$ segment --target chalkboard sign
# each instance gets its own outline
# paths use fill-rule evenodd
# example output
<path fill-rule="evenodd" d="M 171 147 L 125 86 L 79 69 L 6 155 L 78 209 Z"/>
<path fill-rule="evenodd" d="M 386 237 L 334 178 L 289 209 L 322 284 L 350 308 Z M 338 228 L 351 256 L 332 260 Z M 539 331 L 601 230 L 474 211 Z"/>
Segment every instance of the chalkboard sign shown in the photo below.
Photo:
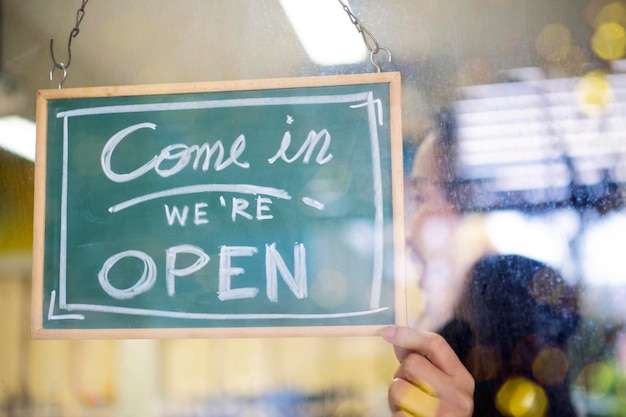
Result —
<path fill-rule="evenodd" d="M 32 334 L 36 338 L 133 338 L 331 335 L 373 335 L 379 326 L 406 322 L 402 254 L 404 250 L 399 73 L 209 83 L 46 90 L 38 91 Z"/>

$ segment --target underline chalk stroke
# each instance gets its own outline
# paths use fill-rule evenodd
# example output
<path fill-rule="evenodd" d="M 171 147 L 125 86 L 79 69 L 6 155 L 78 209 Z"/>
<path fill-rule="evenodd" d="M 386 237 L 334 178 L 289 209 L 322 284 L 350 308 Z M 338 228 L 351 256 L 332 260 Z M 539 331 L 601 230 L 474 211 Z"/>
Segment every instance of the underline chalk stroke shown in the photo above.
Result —
<path fill-rule="evenodd" d="M 210 192 L 231 192 L 244 194 L 257 195 L 261 194 L 290 201 L 292 197 L 284 190 L 271 187 L 259 186 L 247 184 L 203 184 L 201 185 L 195 185 L 178 187 L 167 190 L 151 193 L 133 198 L 109 207 L 108 210 L 111 213 L 116 213 L 130 207 L 149 201 L 166 197 Z"/>

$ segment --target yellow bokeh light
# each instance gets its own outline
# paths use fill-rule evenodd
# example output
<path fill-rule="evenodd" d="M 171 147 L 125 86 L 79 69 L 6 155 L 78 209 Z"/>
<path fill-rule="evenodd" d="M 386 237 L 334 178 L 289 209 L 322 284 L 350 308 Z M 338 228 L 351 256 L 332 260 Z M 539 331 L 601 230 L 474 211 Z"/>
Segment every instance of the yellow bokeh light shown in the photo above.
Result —
<path fill-rule="evenodd" d="M 592 38 L 591 43 L 592 49 L 599 58 L 606 60 L 616 60 L 622 58 L 626 51 L 626 32 L 623 26 L 616 22 L 608 22 L 600 25 L 596 30 Z"/>
<path fill-rule="evenodd" d="M 596 17 L 602 8 L 610 2 L 606 0 L 590 0 L 585 8 L 584 15 L 587 22 L 592 26 L 594 25 L 594 21 Z"/>
<path fill-rule="evenodd" d="M 609 23 L 616 23 L 622 26 L 626 26 L 626 6 L 620 2 L 613 2 L 608 4 L 601 8 L 601 9 L 593 19 L 593 26 L 597 28 L 604 24 Z"/>
<path fill-rule="evenodd" d="M 606 395 L 610 389 L 615 378 L 614 373 L 608 365 L 599 362 L 586 365 L 576 378 L 575 385 L 578 390 L 590 397 L 600 398 Z"/>
<path fill-rule="evenodd" d="M 568 28 L 564 25 L 555 23 L 545 26 L 536 39 L 535 44 L 536 49 L 540 56 L 541 56 L 549 62 L 556 62 L 562 60 L 567 57 L 568 52 L 572 45 L 571 39 L 571 34 Z"/>
<path fill-rule="evenodd" d="M 482 345 L 475 345 L 468 353 L 465 359 L 466 366 L 476 381 L 485 381 L 494 378 L 498 373 L 500 366 L 500 360 L 494 347 Z"/>
<path fill-rule="evenodd" d="M 528 289 L 532 297 L 539 303 L 552 305 L 564 297 L 565 285 L 559 278 L 558 274 L 552 268 L 540 268 L 534 275 L 528 285 Z"/>
<path fill-rule="evenodd" d="M 618 380 L 615 387 L 616 395 L 619 400 L 626 405 L 626 374 L 622 374 Z"/>
<path fill-rule="evenodd" d="M 584 49 L 577 45 L 573 45 L 569 50 L 567 55 L 561 63 L 562 67 L 565 71 L 564 77 L 578 76 L 585 71 L 584 69 L 589 61 L 589 58 L 587 53 Z"/>
<path fill-rule="evenodd" d="M 577 103 L 580 110 L 589 116 L 598 116 L 604 113 L 604 110 L 613 98 L 613 89 L 603 73 L 599 71 L 592 71 L 581 78 L 576 88 Z"/>
<path fill-rule="evenodd" d="M 557 385 L 563 382 L 566 378 L 569 367 L 569 361 L 565 352 L 560 349 L 553 347 L 549 347 L 541 350 L 532 363 L 532 371 L 533 375 L 537 381 L 544 385 L 551 386 Z"/>
<path fill-rule="evenodd" d="M 548 400 L 544 390 L 538 385 L 527 379 L 520 377 L 516 377 L 506 381 L 499 390 L 496 396 L 496 405 L 499 411 L 506 416 L 515 417 L 542 417 L 546 415 L 548 404 Z"/>

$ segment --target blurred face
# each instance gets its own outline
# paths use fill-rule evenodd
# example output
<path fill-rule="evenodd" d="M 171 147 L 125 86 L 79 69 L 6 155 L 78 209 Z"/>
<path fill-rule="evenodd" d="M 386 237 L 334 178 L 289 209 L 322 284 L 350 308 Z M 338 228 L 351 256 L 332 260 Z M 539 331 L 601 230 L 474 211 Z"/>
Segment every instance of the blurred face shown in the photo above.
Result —
<path fill-rule="evenodd" d="M 415 206 L 409 221 L 407 243 L 413 254 L 414 260 L 422 266 L 422 274 L 420 278 L 420 286 L 426 297 L 426 308 L 425 313 L 432 328 L 439 327 L 452 317 L 453 308 L 457 301 L 461 290 L 462 275 L 455 270 L 455 251 L 454 238 L 459 217 L 452 203 L 446 198 L 441 179 L 442 166 L 438 163 L 434 146 L 435 136 L 429 136 L 424 140 L 417 153 L 411 176 Z"/>
<path fill-rule="evenodd" d="M 421 263 L 427 264 L 434 257 L 448 247 L 443 244 L 449 234 L 445 231 L 456 221 L 458 217 L 453 205 L 446 196 L 442 184 L 441 166 L 437 160 L 434 147 L 435 137 L 431 135 L 427 137 L 419 148 L 415 160 L 411 175 L 412 195 L 415 205 L 409 221 L 409 229 L 408 244 Z"/>

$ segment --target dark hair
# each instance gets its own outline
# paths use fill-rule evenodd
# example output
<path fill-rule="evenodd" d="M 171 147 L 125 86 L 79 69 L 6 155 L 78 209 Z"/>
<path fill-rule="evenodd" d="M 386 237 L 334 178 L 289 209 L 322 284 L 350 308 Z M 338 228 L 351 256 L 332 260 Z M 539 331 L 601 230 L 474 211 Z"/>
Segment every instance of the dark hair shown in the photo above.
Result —
<path fill-rule="evenodd" d="M 579 322 L 578 299 L 575 288 L 568 285 L 556 271 L 537 261 L 517 255 L 490 255 L 479 260 L 471 270 L 466 290 L 455 313 L 455 318 L 440 331 L 476 379 L 475 404 L 475 415 L 499 415 L 495 409 L 494 396 L 505 380 L 520 375 L 542 387 L 547 397 L 548 416 L 575 416 L 568 390 L 567 368 L 556 382 L 542 380 L 535 375 L 534 361 L 545 348 L 557 348 L 565 355 L 568 341 L 575 331 Z M 544 364 L 544 372 L 552 374 L 554 364 Z M 482 352 L 478 357 L 475 351 Z"/>
<path fill-rule="evenodd" d="M 469 272 L 470 278 L 465 303 L 470 309 L 475 323 L 478 342 L 482 344 L 501 345 L 504 339 L 515 342 L 529 335 L 538 335 L 552 345 L 563 348 L 574 331 L 578 322 L 578 309 L 577 298 L 574 288 L 568 285 L 556 271 L 541 262 L 517 255 L 491 255 L 483 258 L 477 262 Z M 505 349 L 503 354 L 508 356 L 513 352 Z"/>

